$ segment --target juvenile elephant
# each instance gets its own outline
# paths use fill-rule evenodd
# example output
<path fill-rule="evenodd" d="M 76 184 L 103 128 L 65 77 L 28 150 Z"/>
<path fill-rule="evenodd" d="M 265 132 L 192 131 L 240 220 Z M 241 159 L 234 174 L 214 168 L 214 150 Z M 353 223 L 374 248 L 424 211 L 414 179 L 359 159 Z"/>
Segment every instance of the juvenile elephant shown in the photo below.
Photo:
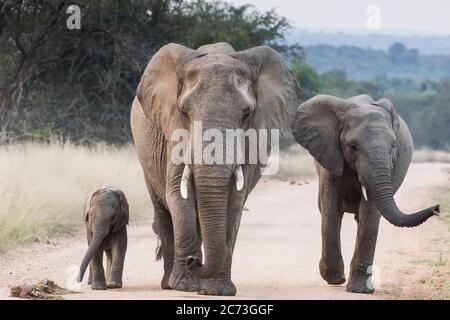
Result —
<path fill-rule="evenodd" d="M 344 265 L 341 254 L 340 236 L 341 220 L 344 212 L 354 213 L 358 225 L 356 246 L 351 264 L 350 277 L 346 291 L 364 293 L 371 293 L 375 290 L 368 281 L 371 266 L 373 262 L 379 223 L 380 214 L 396 227 L 416 227 L 439 212 L 439 205 L 411 214 L 404 214 L 397 206 L 393 196 L 400 186 L 405 176 L 411 160 L 413 149 L 413 142 L 406 123 L 396 112 L 391 102 L 387 98 L 375 102 L 369 95 L 361 95 L 345 100 L 333 96 L 319 95 L 307 101 L 299 107 L 292 127 L 294 136 L 297 142 L 309 151 L 316 160 L 316 165 L 319 177 L 319 207 L 322 218 L 322 255 L 319 266 L 321 277 L 330 284 L 341 284 L 345 282 Z"/>
<path fill-rule="evenodd" d="M 87 239 L 89 247 L 81 263 L 77 281 L 81 282 L 88 264 L 90 263 L 89 278 L 88 282 L 93 290 L 103 290 L 107 288 L 122 288 L 122 275 L 125 256 L 127 245 L 127 232 L 126 228 L 129 218 L 129 207 L 124 193 L 120 190 L 108 186 L 97 189 L 90 193 L 86 202 L 84 215 L 87 235 Z M 105 251 L 107 258 L 106 280 L 103 266 L 103 252 Z"/>
<path fill-rule="evenodd" d="M 134 141 L 154 208 L 154 218 L 153 229 L 161 238 L 164 275 L 161 284 L 163 289 L 174 289 L 184 291 L 195 291 L 207 295 L 235 295 L 237 289 L 231 280 L 232 255 L 239 226 L 244 203 L 260 177 L 260 163 L 239 165 L 235 162 L 222 164 L 214 163 L 175 163 L 171 158 L 176 144 L 172 139 L 175 130 L 183 128 L 193 135 L 195 122 L 202 124 L 202 134 L 211 129 L 225 135 L 227 130 L 242 129 L 278 129 L 287 125 L 289 109 L 295 110 L 299 102 L 300 90 L 284 59 L 274 50 L 265 46 L 237 52 L 226 42 L 203 46 L 195 50 L 176 44 L 169 44 L 163 47 L 153 56 L 143 74 L 131 111 L 131 124 Z M 197 140 L 190 144 L 189 153 L 198 147 L 205 151 L 209 142 Z M 201 250 L 202 240 L 204 247 L 204 265 Z"/>

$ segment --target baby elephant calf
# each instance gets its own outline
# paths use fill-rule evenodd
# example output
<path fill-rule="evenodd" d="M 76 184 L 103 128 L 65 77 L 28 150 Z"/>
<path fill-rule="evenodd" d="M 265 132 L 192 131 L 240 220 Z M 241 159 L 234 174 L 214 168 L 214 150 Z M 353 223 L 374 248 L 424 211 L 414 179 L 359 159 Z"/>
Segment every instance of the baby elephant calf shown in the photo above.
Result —
<path fill-rule="evenodd" d="M 122 288 L 122 275 L 127 244 L 127 232 L 126 228 L 129 218 L 129 210 L 127 201 L 122 191 L 109 186 L 105 186 L 97 189 L 90 193 L 86 202 L 85 209 L 85 222 L 87 234 L 87 239 L 89 247 L 81 263 L 79 274 L 77 280 L 81 282 L 89 262 L 90 264 L 90 270 L 88 283 L 93 290 L 104 290 L 107 288 Z M 103 266 L 103 252 L 105 251 L 107 258 L 106 280 Z"/>

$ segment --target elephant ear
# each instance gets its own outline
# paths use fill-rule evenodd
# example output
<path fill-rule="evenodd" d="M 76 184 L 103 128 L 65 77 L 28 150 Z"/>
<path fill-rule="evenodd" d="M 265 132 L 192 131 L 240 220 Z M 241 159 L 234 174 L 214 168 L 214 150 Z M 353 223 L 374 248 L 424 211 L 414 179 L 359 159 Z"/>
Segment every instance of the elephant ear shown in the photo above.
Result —
<path fill-rule="evenodd" d="M 340 135 L 341 125 L 340 118 L 345 112 L 351 108 L 356 107 L 356 105 L 346 100 L 331 96 L 323 95 L 318 95 L 305 102 L 298 108 L 294 121 L 292 125 L 293 135 L 296 141 L 307 150 L 319 163 L 323 167 L 336 176 L 342 176 L 344 164 L 344 159 L 340 143 Z"/>
<path fill-rule="evenodd" d="M 255 78 L 255 91 L 257 104 L 253 118 L 253 127 L 263 129 L 283 129 L 289 127 L 289 122 L 292 116 L 300 102 L 300 95 L 301 91 L 297 81 L 284 58 L 274 50 L 267 46 L 261 46 L 230 54 L 231 57 L 245 61 L 251 69 Z"/>
<path fill-rule="evenodd" d="M 399 123 L 399 118 L 394 106 L 390 100 L 386 98 L 383 98 L 373 103 L 373 105 L 379 106 L 383 108 L 388 111 L 391 117 L 392 121 L 392 127 L 396 133 L 399 128 L 400 122 Z"/>
<path fill-rule="evenodd" d="M 119 209 L 118 207 L 119 212 L 116 219 L 113 222 L 113 232 L 119 231 L 120 229 L 129 223 L 129 206 L 126 198 L 124 194 L 121 190 L 115 189 L 114 191 L 117 196 L 118 196 L 119 200 Z"/>
<path fill-rule="evenodd" d="M 178 95 L 180 91 L 180 70 L 182 70 L 184 63 L 189 60 L 196 57 L 203 56 L 204 54 L 178 44 L 171 43 L 164 46 L 152 56 L 142 76 L 136 92 L 136 96 L 147 118 L 157 122 L 161 127 L 165 131 L 169 126 L 170 119 L 176 114 L 176 110 Z"/>

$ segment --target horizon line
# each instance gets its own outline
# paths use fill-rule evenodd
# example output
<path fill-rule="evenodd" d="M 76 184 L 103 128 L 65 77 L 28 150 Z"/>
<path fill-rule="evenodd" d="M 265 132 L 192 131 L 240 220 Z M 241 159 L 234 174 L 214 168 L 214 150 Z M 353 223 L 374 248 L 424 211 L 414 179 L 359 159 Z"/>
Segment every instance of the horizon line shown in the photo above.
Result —
<path fill-rule="evenodd" d="M 291 34 L 297 31 L 301 31 L 318 33 L 333 34 L 343 33 L 345 34 L 366 36 L 371 35 L 393 36 L 414 37 L 450 37 L 450 32 L 441 32 L 430 30 L 399 29 L 389 28 L 384 28 L 376 30 L 372 29 L 362 28 L 340 27 L 333 27 L 329 26 L 325 27 L 305 26 L 296 26 L 294 25 L 292 29 L 286 33 Z"/>

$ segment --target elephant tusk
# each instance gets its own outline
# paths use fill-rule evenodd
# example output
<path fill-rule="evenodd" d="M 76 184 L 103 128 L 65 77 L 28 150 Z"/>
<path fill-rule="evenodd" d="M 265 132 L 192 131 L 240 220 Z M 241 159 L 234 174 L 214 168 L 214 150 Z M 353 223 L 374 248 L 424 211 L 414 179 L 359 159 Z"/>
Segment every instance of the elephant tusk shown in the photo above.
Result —
<path fill-rule="evenodd" d="M 237 191 L 241 191 L 243 189 L 244 183 L 244 179 L 243 175 L 242 166 L 238 166 L 235 172 L 236 183 L 236 187 Z"/>
<path fill-rule="evenodd" d="M 182 176 L 180 184 L 180 192 L 183 199 L 187 199 L 188 195 L 188 183 L 190 179 L 191 173 L 191 171 L 189 165 L 185 165 Z"/>
<path fill-rule="evenodd" d="M 362 193 L 365 200 L 367 203 L 368 196 L 367 198 L 367 193 L 366 189 L 364 185 L 361 185 Z"/>

